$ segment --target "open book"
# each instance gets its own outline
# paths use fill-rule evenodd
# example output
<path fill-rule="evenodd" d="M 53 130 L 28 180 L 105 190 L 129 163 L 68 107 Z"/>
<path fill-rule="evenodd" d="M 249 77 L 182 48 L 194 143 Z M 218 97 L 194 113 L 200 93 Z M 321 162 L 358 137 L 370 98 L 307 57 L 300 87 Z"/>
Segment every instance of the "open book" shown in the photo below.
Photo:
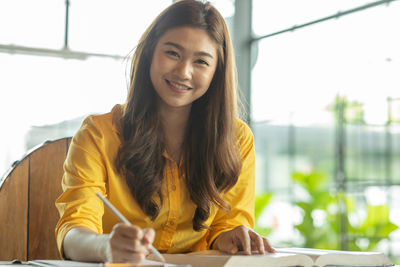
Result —
<path fill-rule="evenodd" d="M 284 249 L 277 249 L 278 253 L 271 253 L 263 255 L 257 254 L 248 256 L 246 255 L 230 255 L 215 251 L 209 251 L 184 254 L 163 254 L 167 262 L 177 264 L 189 264 L 193 267 L 289 267 L 293 266 L 310 267 L 315 266 L 319 267 L 328 266 L 389 266 L 393 266 L 389 259 L 382 253 L 378 252 L 354 252 L 346 251 L 324 250 L 296 248 L 288 248 Z"/>
<path fill-rule="evenodd" d="M 142 261 L 140 264 L 126 263 L 96 263 L 84 262 L 65 260 L 34 260 L 26 262 L 30 265 L 38 267 L 192 267 L 186 264 L 182 265 L 177 265 L 168 263 L 164 263 L 155 261 L 147 260 Z"/>

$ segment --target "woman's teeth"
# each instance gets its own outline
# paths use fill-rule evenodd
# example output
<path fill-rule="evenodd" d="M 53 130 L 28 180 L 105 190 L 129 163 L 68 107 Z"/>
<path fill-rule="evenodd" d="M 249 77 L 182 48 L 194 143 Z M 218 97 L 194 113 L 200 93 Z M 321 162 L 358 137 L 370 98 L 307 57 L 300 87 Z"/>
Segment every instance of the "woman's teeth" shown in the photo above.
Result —
<path fill-rule="evenodd" d="M 182 85 L 169 81 L 168 81 L 171 85 L 178 89 L 183 90 L 189 90 L 190 88 L 186 86 Z"/>

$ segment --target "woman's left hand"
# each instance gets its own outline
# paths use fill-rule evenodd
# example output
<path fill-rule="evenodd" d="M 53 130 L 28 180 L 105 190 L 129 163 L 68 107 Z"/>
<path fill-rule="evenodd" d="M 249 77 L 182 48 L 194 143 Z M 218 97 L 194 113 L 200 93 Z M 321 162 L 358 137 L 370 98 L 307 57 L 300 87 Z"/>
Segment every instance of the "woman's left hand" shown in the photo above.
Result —
<path fill-rule="evenodd" d="M 229 231 L 224 232 L 220 234 L 214 243 L 213 248 L 231 254 L 235 254 L 240 251 L 243 251 L 246 255 L 251 255 L 253 251 L 257 251 L 258 253 L 263 254 L 266 252 L 272 253 L 277 252 L 271 246 L 266 238 L 262 237 L 251 229 L 245 226 L 241 225 Z"/>

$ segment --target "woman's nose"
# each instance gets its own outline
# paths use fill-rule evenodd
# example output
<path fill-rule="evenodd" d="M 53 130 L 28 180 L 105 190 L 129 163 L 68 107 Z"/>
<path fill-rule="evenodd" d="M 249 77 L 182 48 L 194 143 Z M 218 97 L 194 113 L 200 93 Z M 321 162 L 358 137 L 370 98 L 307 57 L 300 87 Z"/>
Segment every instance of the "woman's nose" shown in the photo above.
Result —
<path fill-rule="evenodd" d="M 191 63 L 187 61 L 180 61 L 176 66 L 174 70 L 174 74 L 178 76 L 178 78 L 183 79 L 181 80 L 191 79 L 193 69 Z"/>

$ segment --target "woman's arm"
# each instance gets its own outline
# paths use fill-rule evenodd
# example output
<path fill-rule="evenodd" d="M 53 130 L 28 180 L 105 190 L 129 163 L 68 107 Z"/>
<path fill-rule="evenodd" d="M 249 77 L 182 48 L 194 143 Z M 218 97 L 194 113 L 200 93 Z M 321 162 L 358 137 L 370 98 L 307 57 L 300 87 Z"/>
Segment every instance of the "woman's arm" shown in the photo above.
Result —
<path fill-rule="evenodd" d="M 149 253 L 150 244 L 154 241 L 154 229 L 142 229 L 136 226 L 132 226 L 124 224 L 118 224 L 114 226 L 113 231 L 109 234 L 98 234 L 88 228 L 82 227 L 77 227 L 72 229 L 66 234 L 63 245 L 64 254 L 66 258 L 78 261 L 107 262 L 123 262 L 138 263 L 143 260 Z"/>
<path fill-rule="evenodd" d="M 210 233 L 209 242 L 212 243 L 212 248 L 233 254 L 243 250 L 247 254 L 251 254 L 252 251 L 258 251 L 258 253 L 271 252 L 275 251 L 270 245 L 266 238 L 262 237 L 251 229 L 254 223 L 255 187 L 255 154 L 253 134 L 248 126 L 241 121 L 238 125 L 238 138 L 240 145 L 240 152 L 242 159 L 242 168 L 237 182 L 234 187 L 229 190 L 224 196 L 225 201 L 230 205 L 230 210 L 227 212 L 220 209 L 217 213 L 211 226 L 212 230 Z"/>
<path fill-rule="evenodd" d="M 66 235 L 64 239 L 63 247 L 65 258 L 80 261 L 106 262 L 106 249 L 109 238 L 109 235 L 100 235 L 89 229 L 84 227 L 77 227 L 70 230 Z"/>

